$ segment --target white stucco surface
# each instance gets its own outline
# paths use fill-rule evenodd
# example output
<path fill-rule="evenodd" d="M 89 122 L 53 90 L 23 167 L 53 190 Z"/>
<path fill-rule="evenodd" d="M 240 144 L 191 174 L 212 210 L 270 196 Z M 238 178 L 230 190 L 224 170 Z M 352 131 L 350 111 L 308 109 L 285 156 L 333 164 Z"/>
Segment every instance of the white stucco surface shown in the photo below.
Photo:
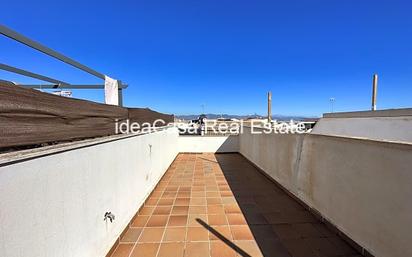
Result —
<path fill-rule="evenodd" d="M 412 224 L 412 169 L 412 145 L 395 143 L 307 134 L 309 135 L 254 135 L 246 133 L 239 136 L 240 153 L 287 189 L 328 220 L 356 242 L 376 256 L 385 257 L 397 257 L 412 256 L 412 235 L 410 231 Z"/>
<path fill-rule="evenodd" d="M 412 143 L 412 116 L 401 116 L 397 117 L 366 117 L 344 118 L 321 118 L 314 127 L 312 132 L 313 134 L 330 135 L 365 138 L 370 139 L 384 141 L 392 141 Z"/>
<path fill-rule="evenodd" d="M 237 135 L 235 136 L 179 136 L 178 143 L 179 152 L 190 152 L 194 153 L 209 152 L 216 152 L 220 153 L 229 152 L 238 152 L 239 148 L 238 137 Z"/>
<path fill-rule="evenodd" d="M 24 161 L 0 167 L 0 257 L 35 257 L 39 256 L 62 257 L 88 257 L 105 256 L 116 240 L 178 153 L 177 145 L 178 133 L 174 127 L 166 130 L 86 147 L 70 149 L 66 151 Z M 110 211 L 116 216 L 113 223 L 103 221 L 104 213 Z"/>

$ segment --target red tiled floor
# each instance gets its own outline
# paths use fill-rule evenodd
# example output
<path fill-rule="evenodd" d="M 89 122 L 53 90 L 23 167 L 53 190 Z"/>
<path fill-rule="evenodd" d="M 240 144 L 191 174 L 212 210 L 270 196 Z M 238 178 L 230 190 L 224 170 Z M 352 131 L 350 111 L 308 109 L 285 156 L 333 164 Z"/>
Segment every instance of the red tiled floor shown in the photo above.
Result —
<path fill-rule="evenodd" d="M 112 255 L 112 257 L 128 257 L 131 252 L 133 248 L 134 244 L 119 244 L 115 250 Z"/>
<path fill-rule="evenodd" d="M 192 199 L 191 197 L 190 204 L 191 205 L 206 205 L 207 203 L 206 198 L 204 197 L 193 197 Z"/>
<path fill-rule="evenodd" d="M 215 198 L 206 198 L 207 202 L 208 205 L 221 204 L 222 204 L 222 198 L 218 197 L 220 198 L 213 197 Z"/>
<path fill-rule="evenodd" d="M 156 205 L 163 206 L 169 206 L 173 205 L 174 201 L 174 199 L 170 198 L 161 198 L 158 202 L 158 204 Z"/>
<path fill-rule="evenodd" d="M 152 215 L 148 221 L 146 225 L 148 227 L 165 227 L 167 223 L 169 216 L 167 215 Z"/>
<path fill-rule="evenodd" d="M 171 213 L 172 207 L 173 206 L 156 206 L 156 207 L 153 212 L 154 215 L 169 215 Z"/>
<path fill-rule="evenodd" d="M 231 203 L 233 204 L 228 204 L 224 205 L 224 209 L 225 213 L 230 214 L 242 213 L 241 212 L 241 210 L 237 203 Z"/>
<path fill-rule="evenodd" d="M 154 207 L 152 206 L 145 206 L 140 210 L 139 214 L 144 215 L 151 215 L 153 213 Z"/>
<path fill-rule="evenodd" d="M 236 226 L 231 226 L 230 229 L 231 229 L 234 240 L 253 240 L 254 238 L 252 233 L 248 225 L 238 225 Z"/>
<path fill-rule="evenodd" d="M 149 227 L 145 228 L 144 229 L 138 241 L 141 242 L 161 242 L 165 228 L 147 228 Z"/>
<path fill-rule="evenodd" d="M 202 191 L 192 191 L 192 197 L 206 197 L 206 192 Z"/>
<path fill-rule="evenodd" d="M 226 214 L 227 219 L 229 224 L 232 225 L 247 225 L 246 219 L 244 218 L 243 214 L 239 214 L 241 213 L 237 214 Z"/>
<path fill-rule="evenodd" d="M 160 248 L 157 257 L 182 257 L 184 252 L 184 248 L 185 244 L 183 243 L 162 243 L 160 246 Z"/>
<path fill-rule="evenodd" d="M 207 215 L 205 214 L 189 214 L 188 218 L 188 222 L 187 225 L 191 227 L 195 227 L 202 226 L 200 222 L 198 221 L 200 220 L 207 223 Z"/>
<path fill-rule="evenodd" d="M 210 249 L 211 257 L 235 257 L 236 255 L 236 251 L 223 242 L 219 241 L 213 241 L 215 242 L 211 242 Z"/>
<path fill-rule="evenodd" d="M 174 205 L 177 206 L 189 206 L 190 198 L 177 198 L 175 201 Z"/>
<path fill-rule="evenodd" d="M 227 219 L 225 215 L 223 214 L 212 214 L 208 215 L 208 221 L 209 225 L 227 225 Z"/>
<path fill-rule="evenodd" d="M 357 254 L 353 249 L 317 220 L 293 199 L 265 177 L 239 154 L 179 154 L 141 209 L 121 238 L 120 243 L 113 253 L 113 257 L 226 257 L 245 256 L 256 257 L 265 256 L 288 257 L 313 256 L 351 256 Z"/>
<path fill-rule="evenodd" d="M 150 217 L 149 215 L 143 216 L 145 215 L 138 215 L 133 221 L 131 226 L 134 227 L 143 227 L 145 226 L 147 222 Z"/>
<path fill-rule="evenodd" d="M 137 242 L 137 241 L 139 237 L 142 232 L 142 228 L 137 228 L 131 227 L 127 229 L 127 230 L 124 234 L 120 239 L 120 242 L 128 243 L 132 243 Z"/>
<path fill-rule="evenodd" d="M 185 226 L 187 225 L 187 221 L 188 217 L 187 215 L 180 215 L 176 216 L 170 216 L 169 221 L 167 225 L 168 226 Z"/>
<path fill-rule="evenodd" d="M 209 239 L 209 234 L 207 229 L 203 227 L 188 227 L 187 232 L 187 241 L 208 241 Z"/>
<path fill-rule="evenodd" d="M 172 210 L 171 214 L 174 215 L 187 215 L 188 213 L 189 207 L 187 206 L 174 206 L 172 209 Z"/>
<path fill-rule="evenodd" d="M 163 242 L 184 242 L 186 238 L 186 230 L 188 230 L 184 227 L 167 227 L 163 238 Z"/>
<path fill-rule="evenodd" d="M 130 256 L 131 257 L 156 257 L 157 255 L 158 249 L 160 244 L 158 243 L 138 243 L 133 250 L 133 251 Z"/>
<path fill-rule="evenodd" d="M 221 236 L 226 239 L 231 240 L 232 240 L 232 233 L 229 226 L 212 226 L 212 230 L 213 229 Z M 214 241 L 217 240 L 222 240 L 218 237 L 213 233 L 209 233 L 209 238 Z"/>
<path fill-rule="evenodd" d="M 210 256 L 209 249 L 209 242 L 188 242 L 187 244 L 186 242 L 185 252 L 184 256 L 187 257 L 208 257 Z"/>
<path fill-rule="evenodd" d="M 206 214 L 207 212 L 207 207 L 205 206 L 190 206 L 189 209 L 189 214 Z"/>
<path fill-rule="evenodd" d="M 235 241 L 235 244 L 250 256 L 253 257 L 263 257 L 263 255 L 260 250 L 256 242 L 254 241 Z M 243 255 L 238 253 L 237 256 L 242 257 L 243 257 Z"/>
<path fill-rule="evenodd" d="M 220 204 L 215 204 L 217 205 L 208 205 L 207 208 L 207 213 L 210 214 L 223 214 L 225 213 L 224 208 L 224 206 Z"/>

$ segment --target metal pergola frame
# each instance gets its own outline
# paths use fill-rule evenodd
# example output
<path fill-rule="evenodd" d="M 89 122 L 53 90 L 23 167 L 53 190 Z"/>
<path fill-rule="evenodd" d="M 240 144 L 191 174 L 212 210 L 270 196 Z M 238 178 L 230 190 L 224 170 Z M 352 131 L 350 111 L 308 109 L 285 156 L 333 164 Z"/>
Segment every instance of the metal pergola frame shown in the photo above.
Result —
<path fill-rule="evenodd" d="M 0 24 L 0 34 L 19 42 L 25 45 L 61 61 L 74 67 L 90 74 L 98 78 L 105 80 L 108 76 L 82 64 L 62 54 L 35 41 L 30 39 L 25 36 L 14 31 Z M 72 85 L 66 82 L 55 79 L 18 68 L 3 64 L 0 63 L 0 69 L 37 79 L 48 82 L 53 84 L 39 85 L 19 85 L 21 86 L 31 88 L 38 88 L 47 89 L 45 88 L 58 89 L 104 89 L 104 85 Z M 128 87 L 124 85 L 118 80 L 119 87 L 118 88 L 119 101 L 119 105 L 122 106 L 122 90 Z"/>
<path fill-rule="evenodd" d="M 102 84 L 77 84 L 73 85 L 51 84 L 16 84 L 27 88 L 32 88 L 51 89 L 104 89 L 104 85 Z M 119 89 L 124 89 L 128 87 L 128 85 L 122 84 L 120 86 L 119 84 Z"/>
<path fill-rule="evenodd" d="M 69 85 L 69 83 L 58 80 L 45 76 L 28 71 L 18 68 L 1 63 L 0 64 L 0 69 L 14 73 L 29 77 L 44 81 L 55 84 L 62 85 Z"/>

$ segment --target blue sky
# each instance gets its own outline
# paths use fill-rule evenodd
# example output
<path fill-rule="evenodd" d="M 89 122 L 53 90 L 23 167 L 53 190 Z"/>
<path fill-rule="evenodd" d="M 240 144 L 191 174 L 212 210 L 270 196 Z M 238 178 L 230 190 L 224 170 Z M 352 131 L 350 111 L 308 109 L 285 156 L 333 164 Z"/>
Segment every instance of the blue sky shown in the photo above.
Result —
<path fill-rule="evenodd" d="M 227 1 L 223 0 L 187 1 L 69 1 L 28 1 L 14 0 L 2 2 L 0 18 L 1 23 L 74 59 L 112 77 L 119 79 L 130 85 L 124 94 L 125 106 L 148 107 L 159 111 L 177 114 L 198 114 L 203 103 L 207 113 L 249 114 L 266 112 L 266 92 L 271 89 L 273 96 L 273 112 L 277 114 L 315 116 L 330 111 L 329 97 L 335 97 L 335 111 L 365 110 L 370 108 L 372 73 L 379 73 L 378 109 L 412 107 L 412 1 L 330 1 L 307 0 L 295 1 Z M 36 52 L 4 37 L 0 37 L 0 62 L 26 69 L 72 83 L 101 83 L 98 79 Z M 74 97 L 103 102 L 103 91 L 74 91 Z M 0 78 L 13 80 L 23 83 L 32 83 L 32 80 L 0 71 Z"/>

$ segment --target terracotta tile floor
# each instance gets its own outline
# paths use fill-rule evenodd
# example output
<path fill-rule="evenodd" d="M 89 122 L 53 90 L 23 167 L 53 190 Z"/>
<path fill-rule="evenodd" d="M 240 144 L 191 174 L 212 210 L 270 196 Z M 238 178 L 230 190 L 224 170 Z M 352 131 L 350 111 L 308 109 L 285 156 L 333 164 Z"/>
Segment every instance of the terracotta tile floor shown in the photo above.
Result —
<path fill-rule="evenodd" d="M 267 256 L 284 257 L 360 256 L 347 244 L 316 219 L 292 198 L 261 174 L 239 154 L 180 154 L 172 164 L 122 238 L 112 257 L 234 257 L 238 256 L 249 257 Z"/>

